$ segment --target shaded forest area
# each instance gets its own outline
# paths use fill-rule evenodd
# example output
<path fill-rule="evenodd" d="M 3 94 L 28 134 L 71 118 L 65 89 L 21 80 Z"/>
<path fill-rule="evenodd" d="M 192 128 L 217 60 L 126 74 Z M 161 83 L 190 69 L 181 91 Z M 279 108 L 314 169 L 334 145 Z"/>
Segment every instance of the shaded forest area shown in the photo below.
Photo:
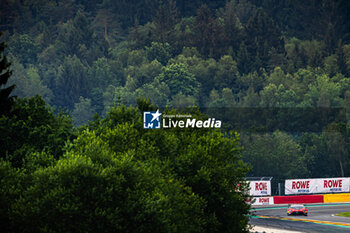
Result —
<path fill-rule="evenodd" d="M 137 98 L 143 97 L 160 107 L 180 108 L 194 105 L 206 108 L 344 108 L 349 106 L 350 94 L 350 2 L 345 0 L 302 1 L 274 0 L 197 1 L 173 0 L 139 0 L 61 1 L 16 0 L 0 2 L 0 29 L 3 33 L 2 39 L 8 44 L 5 54 L 12 63 L 13 74 L 8 83 L 17 85 L 12 94 L 22 97 L 32 97 L 38 94 L 51 106 L 68 110 L 73 118 L 75 126 L 83 125 L 93 118 L 94 113 L 104 116 L 114 106 L 137 106 Z M 327 125 L 318 132 L 285 132 L 278 130 L 259 133 L 249 130 L 241 133 L 240 141 L 244 148 L 242 152 L 243 160 L 252 166 L 249 176 L 272 176 L 276 179 L 308 177 L 350 176 L 350 154 L 349 125 L 344 121 Z M 17 154 L 26 153 L 23 147 Z"/>

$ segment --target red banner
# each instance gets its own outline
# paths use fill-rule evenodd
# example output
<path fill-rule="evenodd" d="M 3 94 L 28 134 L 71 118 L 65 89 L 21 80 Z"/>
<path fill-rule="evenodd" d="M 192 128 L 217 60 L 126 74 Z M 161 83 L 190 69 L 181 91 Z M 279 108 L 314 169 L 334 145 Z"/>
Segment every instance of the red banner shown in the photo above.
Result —
<path fill-rule="evenodd" d="M 323 195 L 304 195 L 302 196 L 274 196 L 274 204 L 295 204 L 312 203 L 322 203 L 324 202 L 323 197 Z"/>

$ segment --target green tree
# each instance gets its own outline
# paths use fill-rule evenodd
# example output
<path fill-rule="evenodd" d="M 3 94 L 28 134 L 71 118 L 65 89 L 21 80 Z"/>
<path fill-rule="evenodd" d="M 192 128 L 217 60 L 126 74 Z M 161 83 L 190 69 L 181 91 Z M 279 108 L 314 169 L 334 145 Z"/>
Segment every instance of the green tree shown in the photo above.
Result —
<path fill-rule="evenodd" d="M 101 57 L 94 61 L 88 72 L 89 74 L 89 86 L 91 87 L 104 89 L 109 85 L 119 86 L 123 83 L 122 82 L 123 77 L 119 77 L 113 72 L 110 61 L 105 57 Z"/>
<path fill-rule="evenodd" d="M 285 87 L 289 87 L 293 84 L 291 84 L 294 80 L 287 74 L 279 67 L 275 67 L 274 69 L 267 78 L 266 82 L 270 84 L 274 84 L 277 86 L 281 85 L 281 84 L 285 86 Z"/>
<path fill-rule="evenodd" d="M 237 104 L 235 98 L 235 97 L 231 89 L 227 88 L 223 88 L 222 93 L 222 97 L 224 100 L 226 104 L 226 106 L 232 107 L 236 105 Z"/>
<path fill-rule="evenodd" d="M 0 119 L 0 144 L 3 145 L 0 149 L 0 156 L 7 159 L 12 162 L 13 166 L 20 167 L 22 166 L 23 159 L 30 153 L 44 150 L 53 154 L 56 158 L 62 155 L 65 141 L 73 137 L 72 127 L 72 123 L 69 117 L 62 113 L 55 115 L 53 109 L 48 108 L 41 97 L 37 96 L 29 99 L 23 99 L 17 98 L 13 106 L 13 114 L 10 116 L 2 116 Z"/>
<path fill-rule="evenodd" d="M 137 21 L 141 25 L 143 25 L 150 21 L 151 21 L 152 17 L 156 15 L 157 10 L 159 6 L 159 1 L 155 0 L 132 0 L 127 2 L 123 0 L 118 0 L 116 1 L 104 1 L 101 5 L 105 8 L 110 9 L 112 13 L 117 15 L 123 29 L 133 26 Z"/>
<path fill-rule="evenodd" d="M 141 161 L 160 160 L 165 168 L 169 165 L 169 169 L 175 173 L 177 178 L 184 181 L 185 185 L 190 187 L 194 194 L 204 199 L 206 204 L 204 209 L 204 213 L 206 221 L 203 224 L 204 232 L 247 232 L 248 216 L 243 213 L 248 213 L 249 207 L 245 202 L 246 194 L 236 191 L 232 191 L 237 184 L 242 182 L 244 174 L 248 169 L 239 158 L 240 149 L 238 146 L 238 135 L 234 133 L 226 136 L 219 131 L 214 130 L 170 129 L 163 129 L 155 131 L 148 130 L 144 130 L 142 124 L 142 114 L 136 109 L 132 108 L 118 107 L 110 110 L 105 119 L 96 121 L 91 124 L 92 128 L 101 133 L 101 136 L 108 144 L 115 153 L 120 154 L 126 151 L 135 151 L 135 157 Z M 138 102 L 141 111 L 152 110 L 153 107 L 142 101 Z M 199 119 L 205 119 L 204 116 L 194 109 L 190 110 L 192 117 Z M 176 114 L 176 111 L 170 110 L 166 114 Z"/>
<path fill-rule="evenodd" d="M 56 83 L 55 94 L 56 98 L 55 100 L 55 104 L 62 107 L 66 107 L 71 110 L 74 106 L 74 102 L 75 103 L 79 101 L 80 96 L 84 97 L 88 97 L 88 83 L 87 70 L 86 68 L 77 56 L 74 55 L 73 57 L 69 56 L 66 57 L 62 65 L 58 69 L 58 73 L 57 77 L 55 81 Z"/>
<path fill-rule="evenodd" d="M 80 126 L 87 123 L 91 119 L 94 112 L 94 111 L 91 105 L 91 100 L 88 98 L 79 97 L 79 102 L 78 102 L 74 104 L 74 109 L 72 113 L 73 119 L 75 126 Z"/>
<path fill-rule="evenodd" d="M 0 116 L 4 114 L 8 115 L 10 110 L 13 102 L 13 97 L 10 97 L 11 93 L 15 87 L 15 85 L 9 85 L 11 86 L 4 87 L 0 89 Z M 5 43 L 3 42 L 1 43 L 0 44 L 0 87 L 6 84 L 11 76 L 12 72 L 9 68 L 10 64 L 7 60 L 7 59 L 4 55 Z M 3 33 L 0 33 L 0 37 L 1 35 Z"/>
<path fill-rule="evenodd" d="M 138 88 L 146 84 L 152 83 L 157 76 L 162 72 L 162 67 L 161 63 L 157 60 L 153 60 L 153 61 L 133 66 L 132 65 L 127 67 L 124 71 L 125 76 L 127 77 L 126 80 L 125 86 L 129 91 L 133 91 Z"/>
<path fill-rule="evenodd" d="M 23 196 L 12 203 L 11 219 L 10 223 L 16 231 L 55 232 L 81 231 L 88 232 L 114 232 L 118 231 L 125 232 L 203 232 L 203 206 L 204 202 L 172 174 L 168 172 L 155 161 L 142 162 L 135 159 L 135 153 L 131 151 L 116 155 L 101 138 L 96 136 L 94 132 L 84 131 L 73 144 L 73 149 L 65 154 L 57 163 L 51 166 L 39 168 L 32 173 L 33 180 L 24 191 Z M 119 127 L 115 133 L 121 131 L 123 127 Z"/>
<path fill-rule="evenodd" d="M 348 77 L 350 74 L 350 44 L 347 44 L 343 46 L 342 49 L 344 63 L 344 67 L 345 73 Z"/>
<path fill-rule="evenodd" d="M 236 86 L 236 80 L 238 75 L 237 62 L 233 60 L 231 56 L 227 55 L 226 55 L 222 57 L 221 57 L 217 64 L 217 71 L 214 78 L 215 82 L 215 87 L 219 89 L 225 88 L 231 88 Z"/>
<path fill-rule="evenodd" d="M 293 140 L 291 136 L 283 132 L 277 131 L 272 134 L 254 134 L 243 137 L 242 143 L 245 148 L 243 155 L 244 160 L 252 166 L 252 169 L 250 173 L 251 176 L 272 176 L 277 179 L 305 177 L 307 173 L 306 159 L 301 152 L 300 146 Z"/>
<path fill-rule="evenodd" d="M 302 50 L 305 54 L 305 56 L 307 60 L 307 64 L 312 67 L 315 68 L 320 66 L 321 63 L 322 65 L 322 58 L 323 58 L 325 53 L 324 49 L 325 45 L 324 45 L 323 41 L 319 41 L 313 40 L 311 41 L 303 41 L 302 44 Z"/>
<path fill-rule="evenodd" d="M 303 133 L 303 135 L 298 138 L 298 142 L 301 146 L 302 152 L 307 160 L 307 167 L 309 174 L 308 176 L 316 178 L 323 177 L 332 177 L 339 176 L 339 164 L 337 161 L 331 160 L 331 156 L 329 156 L 329 153 L 325 139 L 323 134 L 309 133 Z"/>
<path fill-rule="evenodd" d="M 12 208 L 11 204 L 15 200 L 19 198 L 23 190 L 22 188 L 25 184 L 25 179 L 24 172 L 18 169 L 12 167 L 9 161 L 0 160 L 0 226 L 4 232 L 13 232 L 16 230 L 11 223 L 11 215 L 10 213 Z"/>
<path fill-rule="evenodd" d="M 299 104 L 299 98 L 298 98 L 293 90 L 289 90 L 285 88 L 283 84 L 281 84 L 277 87 L 275 84 L 271 83 L 264 87 L 264 88 L 260 93 L 261 101 L 260 103 L 262 107 L 283 107 L 292 108 L 296 106 Z"/>
<path fill-rule="evenodd" d="M 171 64 L 181 63 L 186 65 L 188 67 L 188 71 L 193 74 L 198 81 L 201 85 L 201 95 L 204 96 L 209 95 L 210 91 L 215 87 L 214 77 L 218 69 L 218 66 L 216 60 L 211 58 L 206 60 L 201 58 L 198 54 L 197 50 L 188 51 L 188 49 L 184 49 L 184 54 L 181 54 L 174 59 L 172 59 L 168 62 Z M 185 55 L 187 53 L 190 55 Z"/>
<path fill-rule="evenodd" d="M 176 1 L 170 0 L 165 1 L 160 3 L 156 14 L 153 20 L 153 22 L 155 26 L 153 33 L 153 35 L 156 41 L 163 43 L 168 43 L 172 42 L 172 38 L 174 27 L 178 20 L 177 17 L 177 12 Z"/>
<path fill-rule="evenodd" d="M 136 96 L 139 98 L 148 99 L 153 103 L 158 106 L 163 107 L 167 106 L 168 100 L 169 102 L 169 97 L 170 91 L 168 87 L 165 83 L 159 83 L 156 79 L 153 83 L 149 84 L 144 84 L 140 89 L 139 87 L 136 91 Z"/>
<path fill-rule="evenodd" d="M 189 95 L 185 95 L 181 92 L 180 92 L 174 96 L 173 97 L 171 102 L 171 106 L 174 108 L 181 109 L 189 107 L 197 106 L 199 104 L 197 104 L 198 102 L 195 97 Z"/>
<path fill-rule="evenodd" d="M 252 60 L 248 51 L 247 47 L 244 42 L 241 42 L 241 43 L 237 52 L 237 56 L 238 66 L 240 73 L 247 74 L 252 72 L 253 70 L 251 69 L 253 66 L 254 61 Z"/>
<path fill-rule="evenodd" d="M 284 53 L 284 41 L 281 33 L 278 27 L 273 20 L 266 13 L 261 7 L 256 12 L 256 14 L 250 18 L 247 24 L 246 29 L 246 35 L 247 33 L 245 44 L 247 47 L 247 51 L 251 60 L 254 60 L 251 70 L 259 71 L 260 67 L 269 70 L 274 66 L 279 64 L 275 64 L 274 61 L 273 56 L 279 54 Z"/>
<path fill-rule="evenodd" d="M 93 46 L 94 42 L 94 36 L 93 32 L 90 27 L 90 25 L 86 16 L 82 11 L 78 11 L 75 17 L 71 20 L 67 22 L 60 26 L 59 30 L 59 34 L 56 41 L 56 47 L 58 50 L 57 52 L 65 56 L 70 55 L 78 55 L 82 59 L 89 59 L 90 62 L 92 56 L 93 58 L 93 54 L 88 54 L 88 50 Z"/>
<path fill-rule="evenodd" d="M 304 97 L 304 95 L 308 92 L 310 85 L 314 85 L 315 81 L 315 77 L 321 76 L 320 75 L 320 70 L 316 69 L 314 70 L 310 68 L 308 69 L 298 69 L 294 74 L 293 72 L 293 76 L 291 79 L 292 83 L 291 81 L 290 88 L 300 97 Z"/>
<path fill-rule="evenodd" d="M 49 104 L 53 98 L 53 93 L 42 81 L 37 68 L 33 66 L 31 66 L 26 69 L 20 64 L 19 65 L 16 61 L 12 64 L 14 69 L 12 83 L 15 83 L 17 88 L 12 92 L 17 96 L 22 98 L 24 97 L 28 97 L 30 98 L 38 95 L 42 96 L 44 100 Z"/>
<path fill-rule="evenodd" d="M 130 48 L 135 49 L 140 49 L 146 47 L 144 46 L 149 46 L 154 39 L 153 37 L 153 33 L 152 33 L 155 29 L 155 25 L 149 22 L 144 25 L 139 25 L 138 21 L 136 21 L 134 26 L 133 27 L 130 31 L 130 41 L 128 44 Z"/>
<path fill-rule="evenodd" d="M 315 81 L 314 83 L 309 85 L 309 89 L 307 93 L 305 94 L 303 102 L 305 104 L 308 106 L 321 107 L 338 107 L 343 106 L 343 102 L 341 98 L 340 99 L 341 90 L 340 83 L 336 83 L 331 80 L 330 79 L 326 74 L 322 74 L 317 76 Z"/>
<path fill-rule="evenodd" d="M 221 37 L 222 39 L 223 28 L 213 16 L 210 8 L 206 5 L 202 5 L 198 10 L 193 25 L 193 31 L 194 33 L 192 37 L 193 44 L 204 57 L 212 57 L 216 58 L 221 56 L 221 50 L 224 49 L 219 46 L 220 42 Z"/>
<path fill-rule="evenodd" d="M 258 94 L 254 89 L 253 87 L 249 87 L 245 94 L 241 94 L 243 95 L 241 100 L 240 101 L 240 106 L 245 107 L 258 107 L 260 102 L 260 98 Z"/>
<path fill-rule="evenodd" d="M 220 94 L 216 89 L 214 89 L 212 90 L 209 96 L 209 98 L 207 106 L 210 108 L 214 107 L 215 108 L 221 108 L 236 107 L 237 103 L 235 99 L 235 97 L 231 89 L 227 88 L 223 88 Z"/>
<path fill-rule="evenodd" d="M 99 8 L 97 11 L 93 21 L 91 23 L 91 28 L 96 34 L 100 41 L 102 40 L 105 41 L 105 40 L 113 44 L 120 41 L 125 39 L 122 34 L 122 29 L 120 23 L 118 19 L 118 15 L 114 14 L 111 9 L 105 8 Z"/>
<path fill-rule="evenodd" d="M 259 75 L 258 72 L 255 71 L 248 74 L 243 75 L 239 75 L 237 78 L 237 86 L 238 86 L 240 91 L 249 89 L 250 87 L 253 90 L 258 92 L 261 91 L 266 84 L 267 75 L 265 74 L 263 74 Z"/>
<path fill-rule="evenodd" d="M 111 85 L 109 86 L 108 86 L 106 91 L 103 93 L 104 113 L 105 113 L 111 108 L 119 105 L 136 106 L 136 93 L 133 91 L 129 91 L 127 88 L 123 87 L 115 87 Z"/>
<path fill-rule="evenodd" d="M 307 64 L 307 59 L 304 48 L 302 45 L 302 41 L 294 37 L 293 37 L 286 42 L 285 46 L 287 62 L 287 71 L 290 72 L 294 72 L 298 69 L 303 68 L 305 68 Z"/>
<path fill-rule="evenodd" d="M 146 50 L 141 49 L 140 50 L 136 50 L 128 51 L 126 59 L 127 65 L 128 66 L 139 66 L 145 63 L 147 63 L 147 55 L 145 51 Z"/>
<path fill-rule="evenodd" d="M 325 140 L 328 149 L 329 155 L 333 164 L 338 164 L 339 171 L 337 168 L 337 175 L 340 176 L 344 177 L 347 172 L 346 169 L 349 158 L 346 143 L 346 134 L 343 126 L 335 124 L 330 124 L 327 129 L 323 131 L 323 136 Z"/>
<path fill-rule="evenodd" d="M 40 46 L 27 34 L 15 34 L 10 38 L 9 45 L 9 52 L 19 59 L 20 62 L 25 65 L 30 64 L 34 64 L 37 60 L 37 56 L 40 50 Z"/>
<path fill-rule="evenodd" d="M 181 92 L 186 95 L 191 95 L 195 96 L 198 94 L 199 90 L 199 84 L 192 73 L 189 72 L 187 68 L 184 64 L 171 64 L 164 68 L 163 69 L 162 73 L 158 76 L 157 77 L 160 83 L 165 82 L 169 88 L 171 93 L 171 96 L 175 95 Z"/>
<path fill-rule="evenodd" d="M 336 55 L 332 55 L 327 57 L 326 57 L 324 61 L 324 68 L 327 74 L 331 77 L 332 77 L 341 70 L 339 68 L 338 66 L 338 62 L 339 63 L 337 59 Z"/>
<path fill-rule="evenodd" d="M 162 43 L 152 42 L 151 47 L 146 47 L 146 51 L 147 55 L 149 61 L 152 61 L 156 59 L 158 61 L 163 65 L 166 65 L 168 61 L 172 56 L 172 50 L 171 46 L 167 43 Z"/>
<path fill-rule="evenodd" d="M 225 40 L 227 41 L 227 45 L 231 47 L 233 51 L 237 51 L 239 48 L 242 38 L 242 31 L 243 27 L 237 15 L 237 10 L 235 9 L 237 5 L 235 1 L 227 1 L 225 6 L 224 17 L 224 28 Z"/>

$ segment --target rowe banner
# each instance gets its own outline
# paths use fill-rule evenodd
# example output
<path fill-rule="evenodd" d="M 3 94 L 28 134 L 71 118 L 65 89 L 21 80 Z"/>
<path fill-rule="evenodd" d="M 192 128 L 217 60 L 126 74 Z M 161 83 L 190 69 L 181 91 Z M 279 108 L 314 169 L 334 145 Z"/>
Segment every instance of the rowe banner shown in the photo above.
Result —
<path fill-rule="evenodd" d="M 253 196 L 270 196 L 271 194 L 271 185 L 270 181 L 247 181 L 249 182 L 250 190 L 250 195 Z"/>
<path fill-rule="evenodd" d="M 268 197 L 256 197 L 251 200 L 251 204 L 254 205 L 269 205 L 274 204 L 274 197 L 270 197 L 272 196 Z"/>
<path fill-rule="evenodd" d="M 295 194 L 304 194 L 325 193 L 346 192 L 350 192 L 350 177 L 345 177 L 347 178 L 335 178 L 313 179 L 301 179 L 285 180 L 285 193 L 286 195 Z"/>

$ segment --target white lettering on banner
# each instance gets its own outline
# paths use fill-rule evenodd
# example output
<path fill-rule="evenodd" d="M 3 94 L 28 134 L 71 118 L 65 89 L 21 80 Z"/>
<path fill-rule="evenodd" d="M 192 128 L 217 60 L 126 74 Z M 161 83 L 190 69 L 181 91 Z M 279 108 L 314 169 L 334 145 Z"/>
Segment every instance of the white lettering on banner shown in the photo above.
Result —
<path fill-rule="evenodd" d="M 346 177 L 347 178 L 336 178 L 314 179 L 306 179 L 290 180 L 286 180 L 285 183 L 285 193 L 286 195 L 290 194 L 313 193 L 322 193 L 345 192 L 349 192 L 350 190 L 350 178 Z"/>
<path fill-rule="evenodd" d="M 250 195 L 253 196 L 266 196 L 271 195 L 271 185 L 270 181 L 248 181 L 249 183 L 250 191 Z"/>

